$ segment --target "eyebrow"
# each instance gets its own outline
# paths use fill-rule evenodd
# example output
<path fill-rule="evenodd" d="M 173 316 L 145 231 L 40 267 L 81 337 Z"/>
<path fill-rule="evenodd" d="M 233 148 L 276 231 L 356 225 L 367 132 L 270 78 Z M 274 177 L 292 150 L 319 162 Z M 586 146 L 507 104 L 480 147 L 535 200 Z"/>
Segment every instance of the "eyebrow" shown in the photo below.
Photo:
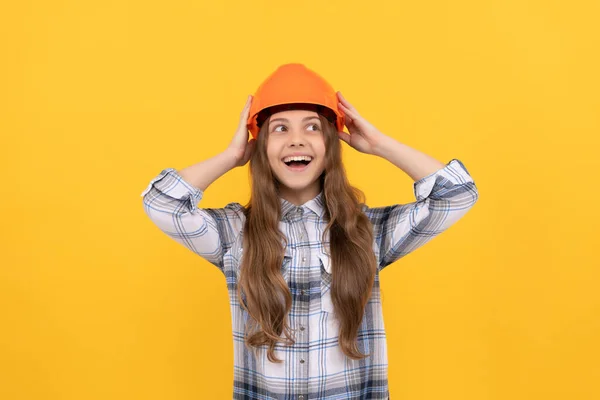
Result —
<path fill-rule="evenodd" d="M 279 120 L 282 121 L 289 122 L 289 120 L 285 118 L 276 118 L 271 120 L 270 119 L 270 123 L 272 123 Z M 310 116 L 302 119 L 302 121 L 306 121 L 312 119 L 319 119 L 319 117 L 315 116 Z"/>

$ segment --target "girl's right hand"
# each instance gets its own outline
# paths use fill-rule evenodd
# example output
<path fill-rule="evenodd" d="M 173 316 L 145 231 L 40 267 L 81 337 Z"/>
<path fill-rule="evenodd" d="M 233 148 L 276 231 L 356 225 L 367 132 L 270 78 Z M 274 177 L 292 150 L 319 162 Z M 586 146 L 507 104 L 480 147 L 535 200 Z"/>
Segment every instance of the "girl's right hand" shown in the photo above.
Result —
<path fill-rule="evenodd" d="M 249 160 L 255 147 L 256 141 L 253 137 L 249 142 L 248 140 L 249 136 L 249 132 L 247 128 L 247 123 L 250 107 L 252 100 L 252 96 L 249 95 L 245 106 L 241 114 L 238 128 L 232 140 L 227 149 L 227 151 L 231 152 L 236 162 L 235 167 L 240 167 L 246 164 Z"/>

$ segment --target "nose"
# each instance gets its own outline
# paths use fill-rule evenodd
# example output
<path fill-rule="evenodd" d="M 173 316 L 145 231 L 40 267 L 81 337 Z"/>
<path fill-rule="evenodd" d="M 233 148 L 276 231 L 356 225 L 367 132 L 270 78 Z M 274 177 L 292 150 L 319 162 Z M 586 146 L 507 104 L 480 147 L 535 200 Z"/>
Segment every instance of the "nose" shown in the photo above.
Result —
<path fill-rule="evenodd" d="M 295 146 L 304 146 L 305 144 L 305 140 L 304 133 L 299 129 L 292 129 L 290 133 L 290 145 Z"/>

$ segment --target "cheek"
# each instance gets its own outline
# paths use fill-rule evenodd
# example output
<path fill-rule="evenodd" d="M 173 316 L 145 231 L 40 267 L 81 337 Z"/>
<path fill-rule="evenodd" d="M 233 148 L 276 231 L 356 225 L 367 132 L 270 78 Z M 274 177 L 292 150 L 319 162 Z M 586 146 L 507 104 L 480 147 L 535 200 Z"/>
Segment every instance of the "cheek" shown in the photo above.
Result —
<path fill-rule="evenodd" d="M 324 170 L 325 168 L 326 163 L 324 157 L 325 156 L 322 156 L 319 161 L 318 167 L 320 170 Z"/>
<path fill-rule="evenodd" d="M 277 152 L 273 145 L 269 146 L 266 149 L 267 156 L 270 162 L 271 162 L 276 158 L 277 154 Z"/>
<path fill-rule="evenodd" d="M 316 153 L 320 160 L 323 164 L 325 163 L 326 151 L 325 147 L 323 143 L 321 143 L 316 150 Z"/>
<path fill-rule="evenodd" d="M 269 163 L 269 164 L 273 170 L 275 168 L 280 168 L 283 164 L 280 159 L 280 153 L 277 152 L 272 154 L 267 154 Z"/>

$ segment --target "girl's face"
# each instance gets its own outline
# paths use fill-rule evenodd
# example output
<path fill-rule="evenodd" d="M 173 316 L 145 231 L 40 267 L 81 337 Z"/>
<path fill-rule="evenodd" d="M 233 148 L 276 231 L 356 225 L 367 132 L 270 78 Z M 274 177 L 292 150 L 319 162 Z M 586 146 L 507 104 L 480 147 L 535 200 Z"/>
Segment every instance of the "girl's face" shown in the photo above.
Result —
<path fill-rule="evenodd" d="M 267 154 L 271 168 L 276 178 L 280 183 L 280 196 L 296 205 L 301 205 L 318 195 L 321 189 L 319 177 L 323 173 L 325 164 L 325 147 L 323 129 L 317 112 L 306 110 L 286 110 L 272 114 L 269 118 L 268 125 Z M 299 161 L 291 162 L 289 157 L 296 155 L 308 156 Z"/>

